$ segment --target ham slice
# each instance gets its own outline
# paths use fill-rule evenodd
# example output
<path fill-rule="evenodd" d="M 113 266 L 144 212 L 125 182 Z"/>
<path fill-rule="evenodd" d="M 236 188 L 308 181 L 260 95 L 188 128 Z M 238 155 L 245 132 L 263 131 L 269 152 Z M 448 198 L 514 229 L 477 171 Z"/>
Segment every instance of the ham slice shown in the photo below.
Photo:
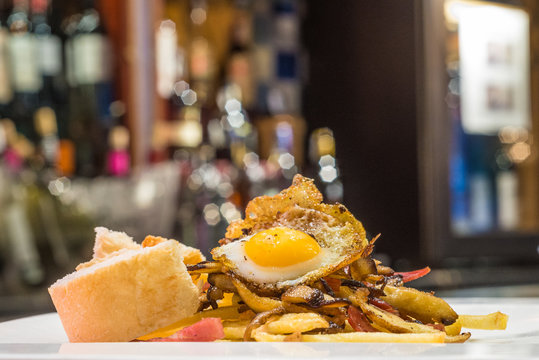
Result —
<path fill-rule="evenodd" d="M 365 315 L 360 310 L 353 306 L 349 306 L 348 311 L 348 321 L 351 326 L 355 331 L 362 332 L 376 332 L 378 331 L 372 327 L 369 321 Z"/>

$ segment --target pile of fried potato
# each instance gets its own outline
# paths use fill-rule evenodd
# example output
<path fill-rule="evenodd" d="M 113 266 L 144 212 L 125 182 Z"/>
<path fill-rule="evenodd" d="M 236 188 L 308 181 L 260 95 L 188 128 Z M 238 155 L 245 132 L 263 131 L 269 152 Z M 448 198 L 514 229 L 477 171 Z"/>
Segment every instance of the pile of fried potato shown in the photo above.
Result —
<path fill-rule="evenodd" d="M 501 330 L 506 328 L 508 316 L 499 312 L 486 315 L 459 315 L 443 300 L 430 293 L 423 292 L 403 285 L 399 275 L 393 275 L 388 268 L 369 258 L 360 258 L 350 266 L 310 285 L 299 285 L 288 289 L 279 297 L 259 296 L 240 281 L 225 273 L 218 263 L 207 262 L 191 267 L 192 274 L 208 274 L 207 281 L 211 286 L 205 294 L 207 298 L 203 306 L 213 307 L 171 326 L 170 333 L 206 317 L 217 317 L 223 320 L 226 340 L 263 341 L 353 342 L 449 343 L 465 342 L 470 336 L 469 332 L 460 333 L 462 328 L 470 329 Z M 213 292 L 222 293 L 222 300 L 212 300 Z M 349 270 L 352 268 L 374 270 L 363 273 Z M 361 317 L 360 326 L 350 317 Z"/>
<path fill-rule="evenodd" d="M 330 218 L 331 223 L 341 226 L 343 236 L 355 236 L 361 246 L 352 250 L 356 253 L 325 276 L 286 288 L 270 287 L 263 289 L 236 275 L 230 265 L 223 261 L 206 261 L 187 267 L 192 277 L 205 284 L 200 311 L 190 317 L 159 331 L 145 336 L 142 340 L 157 337 L 165 337 L 204 318 L 215 317 L 222 319 L 226 341 L 299 341 L 322 342 L 395 342 L 418 343 L 456 343 L 466 341 L 470 336 L 470 332 L 461 332 L 462 328 L 471 329 L 506 329 L 507 315 L 500 313 L 473 316 L 459 315 L 443 300 L 429 293 L 405 286 L 405 282 L 415 279 L 403 273 L 397 273 L 371 257 L 376 238 L 367 241 L 363 226 L 341 205 L 321 204 L 321 196 L 311 180 L 297 175 L 291 187 L 272 197 L 259 197 L 250 202 L 246 210 L 246 219 L 230 224 L 223 245 L 239 238 L 276 225 L 299 226 L 299 222 L 289 214 L 309 214 L 310 224 L 317 213 L 323 214 L 320 219 Z M 311 234 L 318 229 L 300 229 Z M 422 270 L 422 276 L 431 269 L 427 268 Z"/>

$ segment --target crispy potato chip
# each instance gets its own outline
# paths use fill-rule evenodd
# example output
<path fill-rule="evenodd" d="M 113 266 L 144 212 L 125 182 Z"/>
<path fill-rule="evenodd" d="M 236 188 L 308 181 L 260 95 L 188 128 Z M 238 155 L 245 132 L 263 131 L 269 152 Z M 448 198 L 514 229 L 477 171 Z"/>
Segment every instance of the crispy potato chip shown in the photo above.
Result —
<path fill-rule="evenodd" d="M 459 315 L 459 322 L 463 328 L 473 329 L 494 330 L 505 330 L 507 325 L 508 320 L 508 316 L 500 312 L 497 312 L 486 315 Z"/>
<path fill-rule="evenodd" d="M 308 312 L 310 313 L 291 313 L 285 314 L 274 320 L 268 321 L 265 326 L 268 332 L 274 334 L 290 334 L 296 332 L 301 332 L 299 333 L 310 331 L 315 329 L 328 328 L 330 323 L 317 313 Z"/>

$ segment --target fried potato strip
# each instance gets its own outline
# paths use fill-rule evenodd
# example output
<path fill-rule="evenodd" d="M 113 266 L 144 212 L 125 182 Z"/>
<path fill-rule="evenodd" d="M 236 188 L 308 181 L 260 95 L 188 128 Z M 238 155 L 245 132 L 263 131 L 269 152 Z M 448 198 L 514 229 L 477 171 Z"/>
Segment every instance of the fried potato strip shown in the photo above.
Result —
<path fill-rule="evenodd" d="M 505 330 L 507 325 L 508 320 L 508 316 L 500 312 L 496 312 L 486 315 L 460 315 L 458 321 L 463 328 L 471 329 L 494 330 Z"/>
<path fill-rule="evenodd" d="M 347 342 L 370 343 L 443 343 L 447 335 L 443 332 L 431 333 L 421 333 L 399 334 L 380 332 L 350 332 L 348 333 L 326 334 L 315 335 L 305 334 L 301 334 L 301 341 L 310 342 Z M 287 335 L 277 335 L 268 333 L 262 327 L 253 332 L 253 337 L 256 341 L 271 342 L 278 342 L 285 341 Z"/>
<path fill-rule="evenodd" d="M 244 333 L 246 328 L 250 321 L 223 321 L 223 327 L 225 336 L 224 339 L 227 340 L 234 340 L 239 341 L 243 340 Z"/>
<path fill-rule="evenodd" d="M 405 287 L 397 287 L 388 285 L 383 289 L 386 295 L 380 298 L 397 309 L 402 313 L 410 316 L 424 323 L 442 323 L 445 325 L 449 325 L 455 322 L 459 315 L 442 299 L 431 294 L 420 291 L 413 288 Z"/>
<path fill-rule="evenodd" d="M 459 335 L 461 331 L 462 327 L 460 322 L 458 318 L 454 323 L 448 326 L 445 326 L 445 331 L 447 335 L 452 336 Z"/>
<path fill-rule="evenodd" d="M 471 334 L 472 333 L 466 332 L 468 333 L 464 333 L 457 335 L 449 336 L 451 335 L 446 336 L 444 342 L 447 343 L 463 343 L 470 338 Z"/>
<path fill-rule="evenodd" d="M 232 279 L 233 283 L 237 290 L 239 295 L 246 304 L 255 312 L 259 313 L 271 310 L 282 306 L 282 301 L 278 300 L 267 297 L 262 297 L 257 295 L 252 292 L 240 281 L 236 279 Z"/>
<path fill-rule="evenodd" d="M 290 334 L 296 332 L 301 332 L 301 333 L 317 329 L 328 328 L 330 323 L 320 315 L 316 313 L 308 312 L 310 313 L 291 313 L 285 314 L 274 320 L 271 320 L 266 323 L 265 327 L 268 332 L 274 334 Z"/>
<path fill-rule="evenodd" d="M 397 316 L 367 303 L 360 304 L 361 309 L 370 320 L 376 325 L 393 333 L 437 333 L 442 332 L 429 326 L 404 320 Z"/>
<path fill-rule="evenodd" d="M 148 334 L 140 337 L 139 336 L 138 340 L 147 340 L 160 337 L 167 337 L 173 334 L 179 330 L 183 328 L 193 324 L 205 318 L 212 317 L 220 318 L 224 320 L 229 320 L 240 319 L 241 314 L 238 310 L 238 306 L 228 306 L 215 309 L 199 312 L 189 317 L 183 319 L 177 322 Z"/>

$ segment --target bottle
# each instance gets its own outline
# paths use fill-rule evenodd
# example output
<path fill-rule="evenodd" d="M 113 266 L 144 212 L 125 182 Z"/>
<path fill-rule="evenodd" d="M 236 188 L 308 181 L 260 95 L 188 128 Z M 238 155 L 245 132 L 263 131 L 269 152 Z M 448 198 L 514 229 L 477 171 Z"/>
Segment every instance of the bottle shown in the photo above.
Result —
<path fill-rule="evenodd" d="M 0 128 L 2 129 L 4 144 L 3 142 L 2 156 L 2 163 L 9 172 L 14 173 L 18 173 L 21 169 L 23 165 L 23 158 L 16 149 L 16 145 L 20 136 L 16 130 L 15 124 L 9 119 L 5 118 L 0 121 Z"/>
<path fill-rule="evenodd" d="M 40 138 L 39 144 L 41 156 L 43 157 L 44 163 L 44 167 L 51 170 L 55 168 L 58 160 L 59 144 L 57 129 L 56 115 L 53 108 L 44 106 L 35 111 L 34 118 L 36 131 Z"/>
<path fill-rule="evenodd" d="M 275 68 L 274 61 L 275 53 L 273 39 L 273 24 L 272 3 L 265 1 L 253 2 L 253 39 L 252 52 L 254 61 L 252 62 L 256 96 L 256 103 L 255 107 L 258 114 L 268 114 L 268 95 L 270 87 L 275 79 Z"/>
<path fill-rule="evenodd" d="M 254 104 L 256 96 L 254 86 L 253 77 L 252 54 L 251 47 L 253 39 L 253 19 L 251 11 L 244 2 L 237 1 L 235 7 L 234 14 L 234 18 L 231 31 L 231 39 L 226 68 L 226 82 L 238 86 L 240 90 L 240 98 L 244 108 L 251 109 Z"/>
<path fill-rule="evenodd" d="M 7 127 L 5 124 L 6 119 L 0 119 L 0 158 L 8 146 L 8 136 Z"/>
<path fill-rule="evenodd" d="M 518 229 L 520 225 L 520 218 L 521 202 L 519 198 L 519 177 L 517 171 L 517 162 L 523 159 L 517 159 L 511 156 L 511 150 L 516 144 L 525 146 L 525 142 L 528 138 L 528 131 L 524 129 L 518 129 L 509 127 L 501 130 L 498 137 L 500 141 L 497 151 L 495 153 L 495 175 L 497 222 L 498 228 L 503 231 L 514 231 Z"/>
<path fill-rule="evenodd" d="M 309 146 L 309 157 L 311 165 L 310 172 L 312 172 L 320 190 L 327 201 L 333 203 L 342 201 L 343 193 L 343 186 L 340 180 L 340 173 L 336 158 L 336 141 L 332 130 L 328 128 L 320 128 L 314 130 L 310 137 Z"/>
<path fill-rule="evenodd" d="M 109 151 L 107 157 L 107 170 L 108 174 L 117 177 L 125 176 L 129 174 L 130 166 L 130 156 L 128 151 L 129 145 L 129 140 L 130 136 L 127 128 L 123 126 L 118 125 L 113 127 L 109 133 Z"/>
<path fill-rule="evenodd" d="M 271 112 L 276 113 L 284 112 L 290 114 L 297 114 L 301 113 L 301 85 L 299 69 L 300 47 L 300 27 L 298 2 L 290 0 L 277 0 L 274 5 L 274 39 L 276 71 L 276 79 L 268 96 L 270 102 L 269 106 Z"/>
<path fill-rule="evenodd" d="M 12 192 L 12 199 L 6 208 L 5 219 L 7 239 L 9 240 L 10 251 L 13 263 L 17 269 L 19 278 L 24 284 L 31 285 L 37 285 L 41 284 L 45 277 L 45 273 L 43 265 L 32 229 L 25 206 L 28 197 L 26 187 L 20 182 L 14 182 Z"/>
<path fill-rule="evenodd" d="M 60 183 L 58 168 L 60 149 L 60 141 L 58 137 L 58 129 L 55 111 L 50 107 L 46 106 L 42 106 L 35 113 L 34 118 L 36 130 L 40 137 L 38 154 L 42 161 L 36 161 L 34 158 L 33 170 L 36 171 L 37 178 L 34 185 L 28 185 L 29 198 L 33 201 L 33 208 L 37 209 L 37 214 L 40 220 L 39 225 L 40 232 L 36 232 L 36 239 L 44 238 L 46 239 L 52 254 L 55 263 L 60 266 L 66 266 L 69 261 L 69 253 L 59 220 L 57 209 L 53 195 L 59 195 L 60 192 L 51 191 L 53 187 L 57 190 L 59 181 Z M 63 182 L 60 186 L 64 186 Z"/>
<path fill-rule="evenodd" d="M 70 81 L 75 89 L 73 97 L 70 102 L 70 121 L 71 136 L 76 146 L 77 173 L 84 176 L 94 176 L 100 174 L 105 167 L 105 158 L 107 147 L 105 139 L 107 133 L 114 124 L 110 109 L 113 100 L 111 76 L 111 50 L 108 38 L 100 20 L 99 14 L 92 0 L 84 0 L 83 9 L 77 22 L 75 31 L 66 50 L 66 60 L 72 62 L 66 66 L 71 70 Z"/>
<path fill-rule="evenodd" d="M 452 230 L 456 234 L 465 234 L 470 231 L 469 208 L 469 176 L 468 172 L 469 162 L 466 155 L 466 136 L 463 130 L 460 119 L 460 111 L 458 97 L 453 94 L 449 94 L 448 99 L 453 99 L 454 103 L 449 112 L 451 121 L 452 138 L 450 154 L 449 177 L 450 199 L 450 207 L 451 211 L 450 218 Z"/>
<path fill-rule="evenodd" d="M 497 141 L 497 138 L 489 135 L 467 134 L 467 158 L 469 178 L 469 210 L 470 214 L 469 221 L 470 230 L 477 233 L 490 231 L 494 230 L 496 223 L 496 199 L 495 182 L 493 164 L 494 160 L 493 143 Z"/>
<path fill-rule="evenodd" d="M 31 0 L 32 20 L 32 30 L 35 35 L 36 47 L 36 53 L 38 60 L 38 67 L 42 80 L 42 87 L 39 95 L 40 105 L 56 108 L 58 100 L 57 97 L 57 86 L 59 82 L 58 78 L 62 70 L 62 47 L 60 38 L 55 34 L 53 34 L 48 15 L 48 0 Z"/>
<path fill-rule="evenodd" d="M 37 135 L 34 130 L 33 121 L 33 114 L 39 103 L 39 92 L 42 87 L 42 78 L 40 76 L 35 37 L 31 32 L 32 24 L 28 17 L 28 0 L 15 0 L 13 9 L 7 21 L 11 35 L 8 42 L 9 63 L 11 71 L 11 80 L 13 87 L 14 95 L 10 106 L 12 111 L 12 118 L 16 125 L 18 131 L 32 141 L 36 141 Z"/>
<path fill-rule="evenodd" d="M 10 78 L 10 68 L 8 52 L 9 48 L 9 36 L 8 29 L 0 22 L 0 118 L 6 118 L 11 116 L 10 108 L 9 106 L 12 100 L 13 96 L 12 86 Z"/>

